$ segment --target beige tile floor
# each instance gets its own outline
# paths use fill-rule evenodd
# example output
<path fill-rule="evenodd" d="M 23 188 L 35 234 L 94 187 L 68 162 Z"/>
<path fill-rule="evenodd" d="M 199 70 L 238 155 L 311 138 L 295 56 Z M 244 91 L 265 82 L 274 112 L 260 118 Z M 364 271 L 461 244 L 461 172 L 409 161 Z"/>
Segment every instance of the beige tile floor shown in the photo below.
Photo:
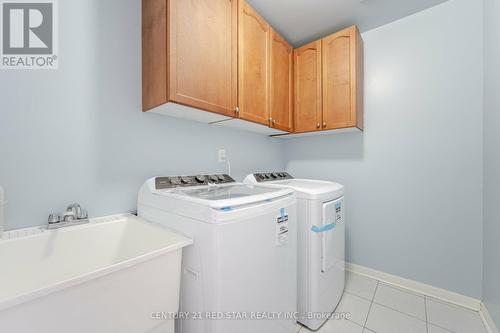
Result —
<path fill-rule="evenodd" d="M 372 279 L 348 272 L 346 276 L 346 284 L 344 294 L 336 312 L 350 313 L 350 320 L 336 320 L 332 319 L 316 332 L 321 333 L 449 333 L 487 333 L 478 312 L 447 303 Z M 299 333 L 305 333 L 312 332 L 303 326 Z"/>

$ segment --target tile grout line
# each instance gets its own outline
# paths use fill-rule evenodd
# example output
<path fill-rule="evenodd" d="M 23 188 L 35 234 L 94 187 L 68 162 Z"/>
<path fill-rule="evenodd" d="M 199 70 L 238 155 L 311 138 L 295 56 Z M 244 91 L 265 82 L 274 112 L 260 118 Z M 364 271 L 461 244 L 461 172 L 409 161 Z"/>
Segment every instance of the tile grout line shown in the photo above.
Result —
<path fill-rule="evenodd" d="M 427 307 L 425 299 L 426 296 L 424 294 L 420 294 L 415 292 L 408 291 L 403 288 L 398 288 L 398 287 L 386 282 L 381 282 L 381 284 L 389 288 L 391 288 L 398 291 L 415 297 L 423 298 L 424 302 L 424 305 L 425 319 L 423 319 L 413 314 L 408 313 L 401 311 L 401 310 L 386 304 L 378 303 L 380 302 L 375 302 L 375 298 L 372 302 L 376 304 L 384 307 L 385 308 L 398 312 L 406 316 L 411 317 L 420 321 L 428 322 L 427 321 Z"/>
<path fill-rule="evenodd" d="M 370 301 L 367 298 L 359 296 L 355 294 L 349 292 L 345 290 L 344 289 L 342 297 L 346 296 L 344 295 L 346 294 L 359 298 L 365 301 Z M 360 327 L 364 330 L 365 329 L 364 325 L 358 323 L 353 321 L 352 319 L 345 319 L 349 322 L 355 325 Z M 302 332 L 297 332 L 300 333 Z"/>
<path fill-rule="evenodd" d="M 424 294 L 420 294 L 415 292 L 407 291 L 403 290 L 406 288 L 399 288 L 399 287 L 386 282 L 380 282 L 394 289 L 399 289 L 403 292 L 417 296 L 424 297 L 425 318 L 426 316 L 425 323 L 426 321 L 427 330 L 428 332 L 428 326 L 431 324 L 435 326 L 445 330 L 451 333 L 457 333 L 449 329 L 436 324 L 430 323 L 428 319 L 427 300 L 431 300 L 438 303 L 456 308 L 462 311 L 474 312 L 474 311 L 462 306 L 458 305 L 445 301 L 433 298 Z M 423 321 L 422 319 L 399 310 L 386 305 L 380 303 L 374 302 L 376 304 L 410 317 L 418 320 Z"/>
<path fill-rule="evenodd" d="M 434 298 L 429 296 L 425 296 L 426 303 L 425 301 L 426 309 L 426 317 L 427 315 L 427 300 L 430 300 L 437 303 L 451 307 L 452 307 L 460 311 L 472 312 L 476 312 L 472 310 L 465 307 L 448 302 L 437 299 Z M 429 322 L 427 318 L 428 324 L 428 325 L 432 325 L 446 331 L 450 333 L 456 333 L 455 331 L 450 329 L 451 328 L 444 327 L 438 324 Z M 483 322 L 483 326 L 484 328 L 484 324 Z"/>
<path fill-rule="evenodd" d="M 431 323 L 429 322 L 428 318 L 427 301 L 429 297 L 425 295 L 424 296 L 425 306 L 426 322 L 427 328 L 427 332 L 429 332 L 429 326 Z M 434 326 L 439 328 L 443 330 L 451 333 L 455 333 L 456 332 L 452 331 L 448 328 L 446 328 L 436 324 L 432 324 Z M 442 303 L 446 305 L 448 303 Z"/>
<path fill-rule="evenodd" d="M 372 303 L 370 306 L 369 312 L 370 312 L 373 304 L 375 304 L 396 312 L 397 312 L 405 316 L 410 317 L 419 321 L 427 323 L 426 324 L 426 329 L 428 332 L 427 317 L 427 310 L 426 306 L 425 295 L 412 292 L 407 292 L 401 288 L 398 288 L 389 283 L 385 283 L 380 281 L 377 282 L 379 282 L 376 287 L 375 292 L 372 299 Z M 375 301 L 375 296 L 377 291 L 380 284 L 384 285 L 397 290 L 404 292 L 413 296 L 425 298 L 424 299 L 425 320 L 416 316 L 403 312 L 400 310 L 387 305 L 376 302 Z M 370 329 L 366 327 L 367 320 L 366 320 L 364 328 L 368 329 Z"/>
<path fill-rule="evenodd" d="M 422 294 L 410 291 L 411 290 L 406 291 L 405 288 L 400 288 L 397 286 L 390 283 L 384 282 L 371 278 L 366 277 L 377 281 L 377 283 L 371 302 L 365 322 L 362 329 L 372 331 L 370 328 L 366 327 L 367 322 L 374 303 L 375 304 L 381 306 L 399 313 L 426 323 L 426 332 L 429 333 L 430 325 L 432 325 L 445 331 L 451 333 L 457 333 L 449 329 L 433 323 L 429 322 L 428 307 L 428 301 L 433 301 L 444 305 L 449 306 L 462 311 L 473 312 L 477 312 L 462 306 L 452 303 L 438 299 Z M 381 283 L 390 287 L 415 296 L 419 296 L 424 298 L 425 320 L 393 308 L 391 307 L 374 301 L 376 294 Z M 369 299 L 352 293 L 351 294 L 358 297 L 369 301 Z M 485 327 L 484 322 L 482 322 L 482 326 Z"/>
<path fill-rule="evenodd" d="M 435 324 L 432 323 L 430 324 L 445 331 L 445 332 L 454 333 L 458 333 L 454 331 L 453 331 L 448 328 Z"/>
<path fill-rule="evenodd" d="M 344 293 L 346 293 L 352 296 L 354 296 L 358 298 L 360 298 L 366 301 L 371 302 L 372 302 L 372 298 L 368 298 L 363 296 L 361 296 L 352 292 L 344 290 Z"/>
<path fill-rule="evenodd" d="M 400 313 L 406 316 L 411 317 L 420 321 L 427 321 L 427 317 L 425 301 L 425 295 L 421 294 L 405 292 L 406 291 L 396 288 L 392 288 L 390 284 L 385 283 L 381 282 L 382 284 L 383 285 L 407 294 L 424 299 L 424 305 L 425 319 L 423 319 L 415 315 L 404 312 L 394 307 L 388 305 L 373 301 L 373 303 L 378 305 L 389 309 Z"/>
<path fill-rule="evenodd" d="M 380 282 L 379 280 L 375 280 L 377 281 L 377 284 L 373 294 L 369 309 L 363 325 L 363 330 L 368 328 L 366 326 L 368 319 L 369 315 L 371 311 L 374 301 L 375 296 L 379 286 Z"/>
<path fill-rule="evenodd" d="M 402 310 L 395 309 L 389 306 L 375 302 L 372 302 L 377 305 L 385 308 L 403 315 L 410 318 L 415 319 L 421 322 L 425 322 L 425 320 L 401 311 Z"/>

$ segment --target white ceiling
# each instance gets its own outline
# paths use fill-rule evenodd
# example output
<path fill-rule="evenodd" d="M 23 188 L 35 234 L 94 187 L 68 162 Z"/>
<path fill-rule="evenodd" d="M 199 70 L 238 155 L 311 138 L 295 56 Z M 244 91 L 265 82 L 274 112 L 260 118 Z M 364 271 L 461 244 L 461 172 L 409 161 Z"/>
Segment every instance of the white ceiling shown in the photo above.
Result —
<path fill-rule="evenodd" d="M 367 31 L 447 1 L 448 0 L 247 0 L 265 19 L 291 43 L 295 46 L 299 46 L 349 26 L 356 24 L 362 32 Z"/>

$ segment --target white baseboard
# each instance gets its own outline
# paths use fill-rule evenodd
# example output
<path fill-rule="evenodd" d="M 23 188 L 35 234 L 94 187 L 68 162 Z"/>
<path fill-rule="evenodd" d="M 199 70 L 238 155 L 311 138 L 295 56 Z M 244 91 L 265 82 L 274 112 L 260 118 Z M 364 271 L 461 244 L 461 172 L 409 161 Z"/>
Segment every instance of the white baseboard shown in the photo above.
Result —
<path fill-rule="evenodd" d="M 473 298 L 450 291 L 422 283 L 386 273 L 362 266 L 350 263 L 346 263 L 346 270 L 350 271 L 354 273 L 378 280 L 402 288 L 431 297 L 476 311 L 480 311 L 481 307 L 481 301 Z"/>
<path fill-rule="evenodd" d="M 482 301 L 480 305 L 481 306 L 480 315 L 484 323 L 486 328 L 488 331 L 488 333 L 499 333 L 498 329 L 489 312 L 486 306 Z"/>

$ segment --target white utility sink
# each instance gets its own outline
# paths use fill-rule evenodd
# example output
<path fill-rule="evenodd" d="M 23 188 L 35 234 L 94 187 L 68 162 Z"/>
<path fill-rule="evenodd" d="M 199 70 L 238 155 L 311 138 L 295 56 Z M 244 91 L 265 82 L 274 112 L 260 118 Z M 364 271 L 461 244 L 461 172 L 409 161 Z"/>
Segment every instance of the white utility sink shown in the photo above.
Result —
<path fill-rule="evenodd" d="M 35 235 L 0 241 L 0 332 L 47 333 L 95 333 L 126 332 L 141 333 L 159 329 L 163 332 L 174 332 L 173 320 L 157 320 L 155 313 L 171 314 L 178 312 L 182 248 L 192 244 L 192 240 L 169 231 L 161 226 L 147 222 L 131 215 L 109 218 L 107 222 L 92 222 L 88 224 L 39 233 Z"/>

